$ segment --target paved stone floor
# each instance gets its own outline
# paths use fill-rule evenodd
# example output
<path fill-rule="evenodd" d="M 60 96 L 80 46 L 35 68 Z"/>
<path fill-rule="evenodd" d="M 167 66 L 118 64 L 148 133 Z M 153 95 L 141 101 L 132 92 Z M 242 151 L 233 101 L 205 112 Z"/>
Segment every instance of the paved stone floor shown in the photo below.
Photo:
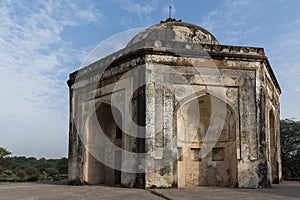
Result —
<path fill-rule="evenodd" d="M 300 182 L 284 182 L 278 185 L 275 185 L 271 188 L 265 189 L 246 189 L 226 188 L 222 188 L 204 187 L 190 188 L 180 189 L 176 189 L 154 190 L 170 199 L 179 200 L 197 200 L 201 199 L 206 200 L 212 200 L 216 199 L 229 200 L 235 199 L 246 200 L 252 200 L 283 199 L 287 200 L 290 199 L 294 199 L 300 200 Z"/>
<path fill-rule="evenodd" d="M 279 185 L 275 185 L 273 188 L 267 189 L 245 189 L 223 188 L 203 187 L 180 189 L 161 189 L 151 190 L 131 189 L 103 186 L 69 186 L 61 182 L 57 183 L 0 183 L 0 200 L 15 200 L 22 199 L 26 200 L 39 199 L 57 199 L 68 200 L 95 199 L 122 200 L 165 199 L 183 200 L 184 199 L 192 200 L 205 199 L 236 199 L 247 200 L 274 199 L 300 199 L 300 182 L 285 182 Z"/>
<path fill-rule="evenodd" d="M 0 184 L 0 200 L 40 200 L 44 199 L 71 200 L 91 200 L 95 199 L 104 200 L 128 200 L 157 199 L 163 199 L 158 196 L 154 195 L 148 191 L 140 189 L 130 189 L 114 187 L 102 186 L 70 186 L 65 184 L 51 183 L 15 183 L 11 184 Z"/>

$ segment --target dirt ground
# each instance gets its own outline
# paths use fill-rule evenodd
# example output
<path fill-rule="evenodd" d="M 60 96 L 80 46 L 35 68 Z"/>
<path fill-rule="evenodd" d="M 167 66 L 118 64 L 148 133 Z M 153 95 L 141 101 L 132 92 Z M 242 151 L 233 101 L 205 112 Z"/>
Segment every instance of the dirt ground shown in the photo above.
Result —
<path fill-rule="evenodd" d="M 151 190 L 133 189 L 103 186 L 70 186 L 63 182 L 52 183 L 0 183 L 0 200 L 10 200 L 23 199 L 27 200 L 38 199 L 61 199 L 65 200 L 98 199 L 124 200 L 161 199 L 169 199 L 180 200 L 186 199 L 190 200 L 209 199 L 240 199 L 244 200 L 275 199 L 300 199 L 300 182 L 285 182 L 268 189 L 246 189 L 224 188 L 202 187 L 179 189 L 159 189 Z"/>
<path fill-rule="evenodd" d="M 200 200 L 198 199 L 209 200 L 217 199 L 228 200 L 238 199 L 245 200 L 250 200 L 283 199 L 287 200 L 288 199 L 295 199 L 300 200 L 300 182 L 285 182 L 278 185 L 273 185 L 273 188 L 263 189 L 246 189 L 228 188 L 224 188 L 202 187 L 192 188 L 178 189 L 158 190 L 156 191 L 170 199 L 178 200 L 182 200 L 186 199 L 191 200 Z"/>

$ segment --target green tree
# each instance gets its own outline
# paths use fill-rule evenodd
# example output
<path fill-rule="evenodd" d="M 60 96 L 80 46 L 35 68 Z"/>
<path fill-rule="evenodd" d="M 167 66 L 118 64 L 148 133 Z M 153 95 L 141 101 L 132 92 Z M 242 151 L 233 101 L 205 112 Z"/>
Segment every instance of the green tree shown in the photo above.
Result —
<path fill-rule="evenodd" d="M 37 160 L 36 164 L 36 168 L 40 170 L 41 174 L 44 170 L 45 172 L 45 169 L 53 167 L 53 164 L 44 158 L 39 158 L 41 159 Z"/>
<path fill-rule="evenodd" d="M 60 174 L 67 174 L 68 170 L 68 159 L 66 158 L 61 158 L 61 159 L 57 161 L 57 163 L 56 167 L 59 171 Z"/>
<path fill-rule="evenodd" d="M 35 167 L 29 166 L 28 167 L 24 169 L 26 173 L 26 174 L 31 175 L 38 175 L 39 173 L 39 169 L 38 171 Z"/>
<path fill-rule="evenodd" d="M 300 180 L 300 121 L 296 121 L 291 119 L 284 119 L 286 120 L 281 120 L 280 127 L 281 150 L 282 162 L 282 171 L 284 179 L 289 180 Z"/>
<path fill-rule="evenodd" d="M 53 177 L 57 176 L 59 173 L 57 169 L 55 168 L 48 168 L 44 171 L 49 175 L 47 176 Z"/>
<path fill-rule="evenodd" d="M 43 158 L 37 159 L 33 157 L 29 157 L 21 156 L 11 157 L 11 152 L 0 146 L 0 181 L 26 181 L 49 180 L 59 180 L 66 175 L 68 166 L 68 158 L 54 159 L 49 159 Z"/>
<path fill-rule="evenodd" d="M 12 152 L 10 152 L 6 149 L 2 147 L 0 147 L 0 167 L 3 171 L 3 168 L 6 168 L 12 161 L 14 159 L 10 157 L 11 153 Z"/>
<path fill-rule="evenodd" d="M 16 175 L 17 176 L 21 179 L 22 179 L 26 176 L 26 172 L 23 170 L 19 168 L 18 168 L 14 170 L 14 172 Z"/>
<path fill-rule="evenodd" d="M 0 147 L 0 159 L 6 158 L 7 156 L 11 155 L 11 152 L 10 152 L 6 149 L 2 147 Z"/>

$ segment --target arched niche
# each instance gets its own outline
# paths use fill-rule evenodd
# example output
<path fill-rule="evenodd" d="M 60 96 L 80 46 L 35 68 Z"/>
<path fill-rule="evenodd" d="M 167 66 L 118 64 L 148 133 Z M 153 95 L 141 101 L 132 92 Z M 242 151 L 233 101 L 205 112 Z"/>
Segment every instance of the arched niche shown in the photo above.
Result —
<path fill-rule="evenodd" d="M 279 183 L 278 166 L 277 147 L 277 142 L 276 127 L 275 128 L 276 121 L 275 116 L 273 111 L 272 109 L 269 113 L 269 126 L 270 144 L 270 152 L 269 150 L 270 156 L 269 154 L 271 165 L 272 183 Z"/>
<path fill-rule="evenodd" d="M 84 141 L 85 145 L 83 169 L 84 175 L 84 182 L 87 184 L 120 184 L 121 182 L 122 153 L 118 150 L 114 150 L 114 146 L 122 148 L 122 140 L 123 136 L 122 127 L 122 122 L 121 113 L 114 107 L 106 103 L 100 103 L 97 108 L 87 119 L 85 123 L 84 132 Z"/>
<path fill-rule="evenodd" d="M 236 133 L 236 118 L 233 109 L 225 102 L 220 99 L 208 94 L 206 94 L 199 97 L 188 100 L 178 108 L 177 113 L 177 138 L 178 154 L 182 153 L 178 161 L 178 187 L 200 186 L 236 186 L 237 180 L 237 166 Z M 206 153 L 202 150 L 210 145 L 211 146 Z M 219 113 L 218 112 L 214 113 L 217 110 L 224 110 Z M 223 122 L 223 124 L 218 124 L 218 122 Z M 215 109 L 211 109 L 213 105 Z M 213 131 L 220 131 L 218 133 Z"/>

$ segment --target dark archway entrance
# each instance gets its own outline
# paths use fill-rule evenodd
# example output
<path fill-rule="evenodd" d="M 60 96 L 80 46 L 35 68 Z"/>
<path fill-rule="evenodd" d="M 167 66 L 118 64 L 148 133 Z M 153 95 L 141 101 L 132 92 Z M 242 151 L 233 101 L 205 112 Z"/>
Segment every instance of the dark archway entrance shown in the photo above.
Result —
<path fill-rule="evenodd" d="M 123 136 L 122 127 L 122 120 L 120 112 L 115 108 L 107 104 L 102 103 L 94 113 L 90 116 L 86 122 L 85 131 L 85 142 L 84 163 L 83 167 L 84 173 L 84 182 L 88 184 L 121 184 L 121 180 L 122 156 L 122 150 L 115 150 L 114 147 L 115 146 L 122 148 L 122 140 Z M 105 136 L 109 140 L 105 141 L 101 136 L 99 126 L 101 128 Z"/>
<path fill-rule="evenodd" d="M 270 132 L 269 130 L 270 136 L 270 157 L 272 173 L 272 182 L 273 184 L 276 183 L 278 184 L 279 182 L 278 168 L 279 168 L 278 164 L 277 153 L 277 141 L 276 137 L 277 137 L 275 129 L 275 117 L 273 111 L 271 110 L 269 114 L 269 126 Z"/>

